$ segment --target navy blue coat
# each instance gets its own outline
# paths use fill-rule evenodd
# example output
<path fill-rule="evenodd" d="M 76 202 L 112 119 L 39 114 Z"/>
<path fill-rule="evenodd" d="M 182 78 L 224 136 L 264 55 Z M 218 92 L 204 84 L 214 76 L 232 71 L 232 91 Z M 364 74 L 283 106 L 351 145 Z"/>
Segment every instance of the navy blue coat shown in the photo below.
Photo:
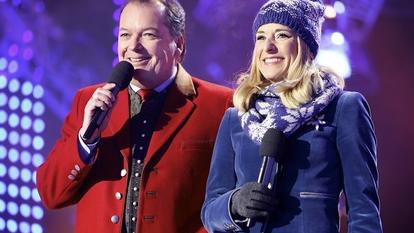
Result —
<path fill-rule="evenodd" d="M 348 233 L 377 233 L 382 232 L 381 220 L 379 214 L 378 181 L 376 154 L 376 140 L 368 104 L 361 94 L 354 92 L 343 92 L 337 97 L 318 115 L 319 123 L 310 122 L 304 125 L 288 138 L 281 177 L 276 188 L 280 204 L 276 213 L 272 214 L 266 232 L 289 233 L 339 233 L 339 225 L 338 202 L 341 191 L 345 192 L 348 214 Z M 252 221 L 252 226 L 248 229 L 242 229 L 233 220 L 229 211 L 230 198 L 234 192 L 247 182 L 256 181 L 261 163 L 258 146 L 242 131 L 236 108 L 229 108 L 223 117 L 216 141 L 207 184 L 206 195 L 202 210 L 201 217 L 204 225 L 209 232 L 224 232 L 228 231 L 259 232 L 263 224 L 263 220 Z"/>

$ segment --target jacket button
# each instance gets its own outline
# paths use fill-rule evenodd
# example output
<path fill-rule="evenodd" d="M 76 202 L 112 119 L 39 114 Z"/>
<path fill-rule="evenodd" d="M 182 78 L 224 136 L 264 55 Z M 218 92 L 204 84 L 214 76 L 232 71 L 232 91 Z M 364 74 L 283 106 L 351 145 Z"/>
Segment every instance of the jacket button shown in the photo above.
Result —
<path fill-rule="evenodd" d="M 114 224 L 118 223 L 119 219 L 120 218 L 116 215 L 113 215 L 111 218 L 111 222 Z"/>
<path fill-rule="evenodd" d="M 120 174 L 122 177 L 126 176 L 127 172 L 127 170 L 126 169 L 122 169 L 120 173 Z"/>
<path fill-rule="evenodd" d="M 117 200 L 121 200 L 122 198 L 122 194 L 120 192 L 116 192 L 115 195 L 115 196 Z"/>

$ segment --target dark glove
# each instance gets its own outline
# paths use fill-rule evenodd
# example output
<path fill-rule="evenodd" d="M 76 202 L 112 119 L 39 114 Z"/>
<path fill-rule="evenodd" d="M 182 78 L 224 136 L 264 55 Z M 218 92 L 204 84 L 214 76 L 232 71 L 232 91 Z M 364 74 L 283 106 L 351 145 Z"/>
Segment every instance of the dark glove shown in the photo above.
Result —
<path fill-rule="evenodd" d="M 231 199 L 231 212 L 234 217 L 239 218 L 254 218 L 265 217 L 276 209 L 277 202 L 276 198 L 272 196 L 272 191 L 265 187 L 261 184 L 254 182 L 250 182 L 243 185 L 240 190 L 234 193 Z"/>

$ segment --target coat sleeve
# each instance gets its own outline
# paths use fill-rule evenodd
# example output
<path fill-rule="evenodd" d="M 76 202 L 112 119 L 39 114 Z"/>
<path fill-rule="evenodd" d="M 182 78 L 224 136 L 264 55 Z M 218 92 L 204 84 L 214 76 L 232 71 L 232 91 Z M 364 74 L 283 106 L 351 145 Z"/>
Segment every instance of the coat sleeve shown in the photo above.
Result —
<path fill-rule="evenodd" d="M 63 126 L 61 130 L 61 135 L 49 154 L 45 162 L 37 169 L 36 182 L 37 188 L 42 201 L 47 208 L 60 208 L 77 203 L 80 197 L 79 191 L 92 165 L 86 165 L 81 159 L 78 150 L 78 133 L 83 120 L 83 109 L 89 96 L 82 97 L 82 90 L 76 94 L 69 114 L 65 119 Z"/>
<path fill-rule="evenodd" d="M 379 213 L 378 180 L 376 146 L 376 139 L 370 113 L 369 105 L 361 94 L 354 92 L 345 92 L 341 97 L 338 103 L 339 107 L 337 113 L 337 137 L 336 141 L 340 156 L 343 172 L 344 191 L 347 201 L 348 223 L 348 233 L 378 233 L 382 232 L 381 220 Z"/>
<path fill-rule="evenodd" d="M 223 117 L 218 133 L 214 147 L 210 169 L 207 184 L 205 200 L 202 208 L 201 215 L 202 221 L 208 232 L 221 232 L 235 230 L 242 230 L 232 219 L 229 211 L 230 199 L 232 195 L 236 190 L 236 178 L 234 166 L 234 162 L 235 152 L 232 144 L 231 133 L 232 124 L 238 123 L 238 119 L 231 119 L 237 117 L 237 113 L 234 108 L 230 108 L 226 112 Z"/>

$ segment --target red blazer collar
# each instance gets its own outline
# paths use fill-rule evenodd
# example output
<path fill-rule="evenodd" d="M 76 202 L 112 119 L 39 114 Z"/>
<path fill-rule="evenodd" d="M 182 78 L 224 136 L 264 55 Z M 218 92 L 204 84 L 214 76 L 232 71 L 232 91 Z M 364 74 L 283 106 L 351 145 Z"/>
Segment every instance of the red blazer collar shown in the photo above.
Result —
<path fill-rule="evenodd" d="M 183 67 L 179 64 L 177 76 L 174 83 L 170 85 L 166 98 L 165 103 L 158 121 L 155 127 L 147 153 L 145 161 L 148 161 L 152 159 L 156 153 L 173 135 L 185 122 L 191 114 L 194 108 L 194 105 L 191 100 L 192 96 L 196 95 L 196 91 L 191 77 Z M 111 119 L 109 120 L 108 127 L 111 132 L 120 151 L 125 158 L 129 159 L 130 154 L 131 136 L 130 138 L 129 105 L 129 99 L 128 90 L 126 89 L 118 93 L 117 101 L 112 110 Z"/>

